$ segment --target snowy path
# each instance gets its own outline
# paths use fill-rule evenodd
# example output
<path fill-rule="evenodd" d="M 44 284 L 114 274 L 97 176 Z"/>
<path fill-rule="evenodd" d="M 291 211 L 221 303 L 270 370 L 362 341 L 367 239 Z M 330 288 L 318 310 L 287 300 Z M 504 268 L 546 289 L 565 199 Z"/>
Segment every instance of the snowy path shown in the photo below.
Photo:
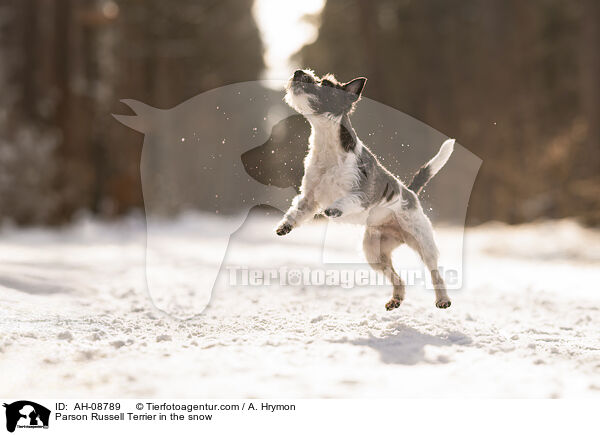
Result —
<path fill-rule="evenodd" d="M 390 287 L 356 288 L 239 287 L 217 290 L 210 306 L 201 317 L 188 321 L 176 321 L 155 311 L 147 294 L 144 271 L 145 228 L 143 220 L 131 218 L 111 225 L 86 221 L 62 230 L 4 230 L 0 235 L 0 383 L 2 396 L 63 397 L 93 396 L 132 397 L 157 395 L 183 397 L 600 397 L 600 232 L 583 229 L 569 221 L 519 226 L 488 225 L 467 231 L 465 250 L 466 275 L 464 289 L 450 293 L 454 303 L 448 311 L 435 309 L 431 292 L 421 289 L 409 289 L 405 303 L 397 311 L 387 312 L 382 308 L 390 294 Z M 270 231 L 272 222 L 254 221 L 251 231 L 241 232 L 236 245 L 237 256 L 252 261 L 314 267 L 310 246 L 305 249 L 296 244 L 318 229 L 309 225 L 292 241 L 263 236 L 256 229 Z M 440 241 L 452 230 L 439 230 Z"/>

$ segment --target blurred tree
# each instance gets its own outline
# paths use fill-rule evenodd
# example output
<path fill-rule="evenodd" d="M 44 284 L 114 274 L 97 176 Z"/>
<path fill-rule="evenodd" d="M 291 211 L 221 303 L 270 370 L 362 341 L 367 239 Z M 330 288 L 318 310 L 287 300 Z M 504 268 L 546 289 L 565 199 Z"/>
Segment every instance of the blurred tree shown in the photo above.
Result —
<path fill-rule="evenodd" d="M 581 173 L 570 190 L 580 201 L 580 207 L 575 211 L 587 216 L 591 220 L 600 221 L 598 214 L 600 207 L 600 2 L 593 0 L 583 0 L 583 8 L 582 12 L 583 20 L 580 42 L 581 77 L 579 90 L 582 98 L 582 104 L 584 124 L 587 129 L 587 136 L 583 138 L 583 149 L 575 151 L 586 158 L 578 160 L 582 163 Z"/>
<path fill-rule="evenodd" d="M 410 114 L 454 138 L 484 160 L 469 205 L 469 221 L 473 223 L 494 219 L 515 223 L 543 217 L 584 216 L 589 223 L 600 223 L 600 134 L 599 103 L 600 3 L 594 0 L 548 0 L 533 2 L 513 0 L 431 0 L 423 1 L 368 0 L 330 1 L 324 7 L 318 39 L 297 54 L 301 63 L 322 73 L 333 72 L 343 80 L 364 74 L 370 78 L 365 95 Z"/>
<path fill-rule="evenodd" d="M 196 1 L 180 0 L 174 3 L 157 0 L 4 0 L 0 5 L 0 195 L 0 217 L 11 218 L 20 223 L 61 222 L 70 218 L 78 209 L 89 209 L 104 215 L 112 215 L 142 205 L 139 170 L 142 137 L 113 120 L 109 114 L 125 110 L 117 99 L 133 98 L 158 107 L 171 107 L 200 92 L 229 83 L 257 79 L 263 68 L 262 45 L 251 11 L 253 0 Z"/>

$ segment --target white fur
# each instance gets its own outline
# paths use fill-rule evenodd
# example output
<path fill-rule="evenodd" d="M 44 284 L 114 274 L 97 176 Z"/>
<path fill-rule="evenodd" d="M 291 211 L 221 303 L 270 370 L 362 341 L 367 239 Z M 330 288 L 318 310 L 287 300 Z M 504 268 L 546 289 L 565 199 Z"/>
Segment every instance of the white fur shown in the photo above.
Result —
<path fill-rule="evenodd" d="M 310 96 L 307 94 L 296 94 L 293 92 L 287 92 L 284 99 L 287 104 L 299 113 L 304 115 L 308 115 L 314 113 L 309 103 Z"/>
<path fill-rule="evenodd" d="M 343 152 L 340 144 L 339 133 L 339 121 L 313 117 L 309 120 L 313 128 L 309 141 L 309 152 L 305 161 L 306 180 L 301 187 L 302 192 L 307 189 L 314 190 L 315 200 L 324 208 L 339 198 L 348 194 L 358 182 L 359 176 L 355 154 Z"/>
<path fill-rule="evenodd" d="M 430 168 L 431 173 L 431 177 L 435 175 L 447 162 L 451 155 L 454 149 L 455 139 L 447 139 L 442 145 L 437 153 L 427 164 Z"/>

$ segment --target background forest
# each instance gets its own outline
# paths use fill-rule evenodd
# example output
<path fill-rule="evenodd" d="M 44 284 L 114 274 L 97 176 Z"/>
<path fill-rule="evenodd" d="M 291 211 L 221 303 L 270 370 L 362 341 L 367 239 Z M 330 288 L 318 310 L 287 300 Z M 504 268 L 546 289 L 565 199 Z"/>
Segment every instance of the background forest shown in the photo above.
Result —
<path fill-rule="evenodd" d="M 525 2 L 514 0 L 400 0 L 328 0 L 319 14 L 304 17 L 319 28 L 317 38 L 296 52 L 289 66 L 310 66 L 319 73 L 332 72 L 344 80 L 363 75 L 370 78 L 364 95 L 402 111 L 451 136 L 483 160 L 467 212 L 470 225 L 495 219 L 514 224 L 541 218 L 579 217 L 587 225 L 600 225 L 600 3 L 593 0 L 541 0 Z M 118 100 L 129 97 L 159 108 L 170 108 L 206 90 L 237 82 L 263 78 L 265 43 L 252 12 L 253 0 L 162 1 L 156 0 L 0 0 L 0 217 L 21 224 L 57 224 L 67 222 L 80 210 L 88 210 L 102 217 L 118 216 L 143 207 L 139 170 L 142 136 L 115 121 L 109 114 L 125 112 Z"/>

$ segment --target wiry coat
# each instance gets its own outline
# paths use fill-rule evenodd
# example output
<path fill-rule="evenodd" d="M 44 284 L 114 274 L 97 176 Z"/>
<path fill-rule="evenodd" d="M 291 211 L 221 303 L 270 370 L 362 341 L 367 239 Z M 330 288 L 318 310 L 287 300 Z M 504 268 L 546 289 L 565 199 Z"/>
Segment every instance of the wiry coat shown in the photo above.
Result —
<path fill-rule="evenodd" d="M 424 186 L 445 164 L 453 151 L 454 140 L 445 141 L 437 155 L 419 170 L 408 188 L 385 168 L 358 137 L 351 124 L 349 116 L 358 100 L 366 82 L 366 78 L 357 78 L 345 84 L 338 83 L 333 76 L 317 77 L 310 71 L 297 70 L 290 80 L 285 100 L 289 105 L 307 118 L 312 128 L 309 144 L 309 151 L 304 161 L 305 171 L 299 195 L 295 197 L 291 206 L 276 229 L 277 235 L 283 235 L 320 212 L 333 219 L 367 226 L 363 243 L 366 258 L 374 269 L 382 271 L 392 282 L 394 289 L 392 299 L 385 305 L 388 310 L 398 307 L 404 298 L 404 285 L 391 264 L 391 251 L 402 243 L 406 243 L 418 252 L 431 273 L 436 292 L 436 305 L 440 308 L 447 308 L 450 304 L 443 281 L 437 269 L 438 253 L 434 240 L 431 223 L 423 211 L 417 195 Z"/>

